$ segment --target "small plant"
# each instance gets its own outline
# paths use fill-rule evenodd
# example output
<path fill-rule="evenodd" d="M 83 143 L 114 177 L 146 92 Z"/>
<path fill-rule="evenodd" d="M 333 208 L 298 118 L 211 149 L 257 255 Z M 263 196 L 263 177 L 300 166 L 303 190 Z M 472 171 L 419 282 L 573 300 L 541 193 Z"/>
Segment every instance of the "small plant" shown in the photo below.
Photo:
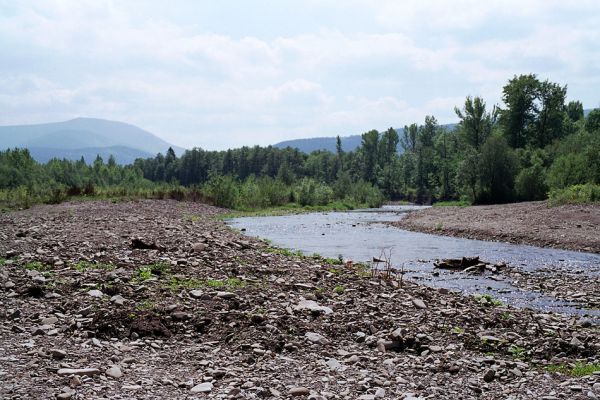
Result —
<path fill-rule="evenodd" d="M 137 271 L 137 276 L 138 280 L 143 281 L 150 280 L 153 276 L 152 272 L 149 266 L 142 266 L 144 267 L 140 267 Z"/>
<path fill-rule="evenodd" d="M 523 348 L 519 346 L 514 345 L 509 347 L 508 351 L 511 355 L 513 358 L 523 360 L 527 358 L 527 354 L 526 349 Z"/>
<path fill-rule="evenodd" d="M 203 282 L 195 279 L 180 279 L 172 276 L 167 285 L 169 289 L 174 290 L 172 291 L 177 291 L 183 288 L 188 289 L 196 289 L 203 286 Z"/>
<path fill-rule="evenodd" d="M 140 311 L 148 310 L 152 310 L 155 308 L 155 304 L 148 300 L 143 300 L 137 304 L 136 309 Z"/>
<path fill-rule="evenodd" d="M 438 221 L 435 226 L 435 230 L 438 231 L 444 230 L 443 229 L 443 223 L 442 221 Z"/>
<path fill-rule="evenodd" d="M 110 264 L 99 263 L 95 263 L 87 261 L 79 261 L 78 263 L 74 264 L 73 268 L 76 270 L 81 272 L 92 269 L 99 269 L 112 270 L 115 268 L 114 265 Z"/>
<path fill-rule="evenodd" d="M 155 264 L 146 265 L 139 268 L 136 273 L 136 279 L 140 281 L 145 281 L 155 277 L 163 276 L 168 274 L 169 270 L 169 265 L 162 263 L 153 263 Z"/>
<path fill-rule="evenodd" d="M 492 296 L 489 294 L 478 294 L 474 295 L 474 299 L 483 304 L 487 304 L 495 306 L 502 306 L 503 304 L 500 300 L 496 299 Z"/>
<path fill-rule="evenodd" d="M 31 261 L 33 262 L 29 262 L 24 265 L 25 269 L 31 271 L 46 272 L 50 270 L 50 267 L 47 265 L 38 261 Z"/>
<path fill-rule="evenodd" d="M 5 258 L 1 258 L 0 256 L 0 267 L 5 265 L 7 260 Z"/>
<path fill-rule="evenodd" d="M 581 377 L 591 375 L 595 373 L 600 371 L 600 363 L 589 363 L 577 362 L 572 365 L 558 364 L 547 366 L 546 369 L 549 373 L 550 372 L 558 373 L 575 377 Z"/>
<path fill-rule="evenodd" d="M 465 333 L 465 329 L 457 326 L 451 329 L 453 330 L 451 332 L 454 334 L 463 334 Z"/>
<path fill-rule="evenodd" d="M 336 294 L 340 294 L 340 295 L 344 293 L 345 292 L 345 288 L 343 286 L 337 285 L 336 287 L 335 285 L 334 291 Z"/>
<path fill-rule="evenodd" d="M 514 315 L 508 312 L 502 312 L 500 316 L 501 319 L 507 321 L 514 319 Z"/>

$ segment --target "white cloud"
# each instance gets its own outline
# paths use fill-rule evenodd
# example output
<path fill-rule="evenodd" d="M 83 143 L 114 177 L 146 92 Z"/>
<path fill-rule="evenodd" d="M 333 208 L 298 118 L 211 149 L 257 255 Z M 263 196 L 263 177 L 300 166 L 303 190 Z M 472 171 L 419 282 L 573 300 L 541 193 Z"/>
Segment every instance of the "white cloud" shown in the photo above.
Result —
<path fill-rule="evenodd" d="M 441 122 L 454 120 L 453 106 L 462 104 L 466 95 L 483 95 L 490 106 L 499 101 L 502 84 L 516 73 L 538 72 L 541 77 L 569 84 L 570 93 L 591 106 L 598 104 L 597 91 L 592 90 L 600 83 L 600 31 L 596 22 L 600 14 L 595 1 L 564 2 L 535 0 L 528 2 L 501 0 L 493 2 L 457 1 L 351 1 L 334 13 L 335 2 L 311 1 L 310 30 L 289 35 L 258 28 L 241 23 L 236 31 L 226 30 L 219 21 L 197 25 L 160 12 L 163 3 L 139 2 L 136 7 L 114 1 L 21 1 L 3 14 L 0 6 L 0 49 L 4 56 L 0 71 L 0 82 L 2 86 L 0 123 L 25 123 L 51 121 L 76 116 L 95 116 L 135 123 L 183 146 L 224 147 L 258 143 L 266 144 L 293 137 L 359 133 L 372 128 L 382 129 L 422 120 L 426 114 L 435 114 Z M 201 13 L 203 4 L 176 3 L 172 8 Z M 344 20 L 344 12 L 353 9 L 363 18 L 351 25 Z M 261 12 L 248 3 L 234 7 L 239 15 Z M 271 19 L 303 25 L 293 18 L 302 18 L 280 12 Z"/>

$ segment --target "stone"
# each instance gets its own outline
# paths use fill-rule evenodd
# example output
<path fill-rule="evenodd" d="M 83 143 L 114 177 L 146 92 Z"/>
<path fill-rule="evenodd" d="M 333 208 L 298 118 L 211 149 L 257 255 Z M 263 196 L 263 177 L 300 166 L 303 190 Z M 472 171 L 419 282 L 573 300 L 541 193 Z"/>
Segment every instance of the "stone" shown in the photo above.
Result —
<path fill-rule="evenodd" d="M 108 369 L 107 369 L 105 373 L 106 375 L 116 379 L 120 378 L 124 375 L 123 374 L 121 370 L 120 367 L 116 366 L 112 366 Z"/>
<path fill-rule="evenodd" d="M 49 317 L 42 319 L 41 323 L 43 324 L 41 325 L 53 325 L 58 322 L 58 318 L 54 316 L 50 317 Z"/>
<path fill-rule="evenodd" d="M 596 393 L 600 394 L 600 382 L 596 382 L 598 383 L 594 383 L 594 386 L 593 384 L 592 388 Z"/>
<path fill-rule="evenodd" d="M 207 393 L 211 392 L 213 388 L 213 384 L 210 382 L 205 382 L 195 386 L 191 388 L 191 393 Z"/>
<path fill-rule="evenodd" d="M 190 318 L 190 316 L 188 313 L 182 312 L 175 312 L 171 313 L 171 318 L 176 321 L 182 321 L 186 320 Z"/>
<path fill-rule="evenodd" d="M 194 243 L 196 244 L 192 245 L 192 251 L 195 253 L 201 253 L 207 249 L 208 247 L 209 246 L 205 243 L 200 242 L 198 243 Z"/>
<path fill-rule="evenodd" d="M 412 302 L 414 306 L 418 309 L 426 309 L 427 307 L 423 300 L 419 299 L 413 299 Z"/>
<path fill-rule="evenodd" d="M 120 305 L 124 305 L 125 299 L 120 295 L 115 295 L 111 297 L 110 301 L 115 304 Z"/>
<path fill-rule="evenodd" d="M 488 383 L 492 382 L 494 379 L 496 374 L 495 370 L 491 369 L 488 369 L 485 373 L 483 377 L 483 380 Z"/>
<path fill-rule="evenodd" d="M 310 394 L 310 390 L 308 388 L 304 387 L 294 387 L 290 389 L 288 393 L 292 396 L 305 396 Z"/>
<path fill-rule="evenodd" d="M 189 293 L 191 297 L 198 299 L 202 297 L 204 293 L 200 290 L 191 290 Z"/>
<path fill-rule="evenodd" d="M 232 298 L 236 297 L 235 293 L 222 291 L 218 291 L 216 295 L 217 298 L 226 299 L 232 299 Z"/>
<path fill-rule="evenodd" d="M 309 342 L 322 345 L 328 343 L 328 340 L 323 336 L 317 333 L 313 332 L 306 332 L 305 337 Z"/>
<path fill-rule="evenodd" d="M 302 300 L 293 308 L 297 311 L 301 311 L 308 310 L 312 312 L 322 313 L 326 315 L 333 313 L 332 309 L 328 307 L 319 305 L 316 301 L 310 300 Z"/>
<path fill-rule="evenodd" d="M 342 368 L 342 367 L 341 363 L 337 360 L 333 358 L 330 358 L 326 363 L 326 364 L 331 371 L 336 371 Z"/>
<path fill-rule="evenodd" d="M 88 295 L 95 298 L 99 298 L 103 297 L 104 294 L 99 290 L 93 289 L 95 290 L 90 290 L 88 293 Z"/>
<path fill-rule="evenodd" d="M 63 350 L 54 348 L 49 350 L 50 353 L 53 358 L 59 360 L 63 359 L 67 356 L 67 352 Z"/>
<path fill-rule="evenodd" d="M 573 337 L 570 342 L 571 346 L 575 347 L 579 347 L 584 345 L 583 344 L 577 337 Z"/>
<path fill-rule="evenodd" d="M 386 393 L 386 391 L 382 388 L 377 388 L 375 394 L 375 398 L 384 398 Z"/>
<path fill-rule="evenodd" d="M 63 376 L 73 375 L 86 376 L 92 376 L 100 374 L 101 372 L 99 369 L 93 368 L 76 369 L 66 368 L 62 368 L 57 371 L 57 374 Z"/>

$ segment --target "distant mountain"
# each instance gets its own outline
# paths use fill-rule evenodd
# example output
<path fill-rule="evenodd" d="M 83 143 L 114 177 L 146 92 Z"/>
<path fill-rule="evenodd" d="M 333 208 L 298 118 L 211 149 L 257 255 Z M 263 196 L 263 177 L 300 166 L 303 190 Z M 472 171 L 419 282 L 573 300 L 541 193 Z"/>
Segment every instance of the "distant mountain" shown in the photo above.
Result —
<path fill-rule="evenodd" d="M 324 150 L 334 152 L 336 151 L 336 137 L 319 137 L 315 138 L 306 138 L 283 141 L 273 145 L 273 147 L 280 148 L 284 148 L 288 147 L 295 148 L 303 152 L 308 153 L 319 150 Z M 343 151 L 353 151 L 360 147 L 362 138 L 361 135 L 353 135 L 349 136 L 341 137 L 342 147 Z M 455 129 L 457 124 L 447 124 L 441 126 L 450 131 Z M 404 133 L 402 128 L 396 130 L 400 136 Z M 400 147 L 397 151 L 401 152 Z"/>
<path fill-rule="evenodd" d="M 20 147 L 29 149 L 33 157 L 40 162 L 45 162 L 52 158 L 80 159 L 83 155 L 87 162 L 91 162 L 99 153 L 106 161 L 112 153 L 119 163 L 128 163 L 139 157 L 148 157 L 159 153 L 164 153 L 171 146 L 177 154 L 181 154 L 186 150 L 172 145 L 151 133 L 133 125 L 115 121 L 91 118 L 77 118 L 72 120 L 61 122 L 30 125 L 0 126 L 0 149 Z"/>

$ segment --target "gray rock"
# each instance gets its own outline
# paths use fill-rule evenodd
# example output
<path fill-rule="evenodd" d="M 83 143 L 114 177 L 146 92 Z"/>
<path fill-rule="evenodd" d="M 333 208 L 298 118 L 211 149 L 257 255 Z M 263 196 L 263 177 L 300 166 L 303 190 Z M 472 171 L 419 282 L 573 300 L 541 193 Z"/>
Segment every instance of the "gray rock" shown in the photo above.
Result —
<path fill-rule="evenodd" d="M 191 393 L 206 393 L 211 392 L 213 388 L 213 384 L 210 382 L 205 382 L 195 386 L 191 389 Z"/>
<path fill-rule="evenodd" d="M 326 363 L 326 364 L 331 371 L 336 371 L 342 368 L 342 367 L 341 363 L 337 360 L 333 358 L 330 358 Z"/>
<path fill-rule="evenodd" d="M 310 394 L 310 390 L 308 388 L 304 387 L 294 387 L 290 389 L 288 393 L 292 396 L 305 396 Z"/>
<path fill-rule="evenodd" d="M 414 306 L 418 309 L 426 309 L 427 307 L 423 300 L 419 299 L 413 299 L 412 302 Z"/>
<path fill-rule="evenodd" d="M 118 366 L 112 366 L 108 369 L 107 369 L 105 373 L 106 375 L 116 379 L 120 378 L 124 375 L 123 374 L 121 370 Z"/>
<path fill-rule="evenodd" d="M 88 293 L 89 296 L 97 298 L 100 298 L 104 296 L 104 294 L 99 290 L 93 289 L 95 290 L 90 290 Z"/>
<path fill-rule="evenodd" d="M 483 377 L 483 380 L 488 383 L 492 382 L 495 378 L 496 373 L 495 370 L 491 369 L 488 369 L 485 373 Z"/>
<path fill-rule="evenodd" d="M 333 311 L 331 308 L 319 305 L 316 301 L 310 300 L 302 300 L 293 308 L 297 311 L 301 311 L 308 310 L 312 312 L 314 312 L 323 313 L 327 315 L 333 313 Z"/>
<path fill-rule="evenodd" d="M 57 371 L 57 374 L 62 376 L 69 375 L 90 376 L 92 376 L 100 374 L 102 372 L 98 369 L 94 368 L 76 369 L 66 368 L 62 368 Z"/>
<path fill-rule="evenodd" d="M 200 242 L 198 243 L 194 243 L 196 244 L 192 245 L 192 251 L 195 253 L 201 253 L 205 251 L 208 247 L 208 245 L 204 243 Z"/>
<path fill-rule="evenodd" d="M 202 297 L 204 293 L 200 290 L 191 290 L 189 293 L 191 297 L 198 299 Z"/>
<path fill-rule="evenodd" d="M 317 344 L 327 344 L 328 340 L 323 336 L 317 333 L 311 332 L 306 332 L 305 337 L 309 342 Z"/>
<path fill-rule="evenodd" d="M 53 358 L 59 360 L 64 358 L 67 356 L 67 352 L 63 350 L 54 348 L 52 349 L 50 349 L 50 353 Z"/>
<path fill-rule="evenodd" d="M 41 323 L 43 324 L 41 325 L 53 325 L 58 322 L 58 318 L 54 316 L 50 317 L 49 317 L 42 319 Z"/>
<path fill-rule="evenodd" d="M 218 291 L 216 295 L 217 298 L 226 299 L 232 299 L 232 298 L 236 297 L 235 293 L 222 291 Z"/>
<path fill-rule="evenodd" d="M 115 295 L 111 297 L 110 301 L 115 304 L 120 305 L 124 305 L 125 299 L 120 295 Z"/>
<path fill-rule="evenodd" d="M 594 383 L 594 385 L 592 387 L 594 391 L 595 392 L 599 394 L 600 394 L 600 382 L 596 382 L 598 383 Z"/>

